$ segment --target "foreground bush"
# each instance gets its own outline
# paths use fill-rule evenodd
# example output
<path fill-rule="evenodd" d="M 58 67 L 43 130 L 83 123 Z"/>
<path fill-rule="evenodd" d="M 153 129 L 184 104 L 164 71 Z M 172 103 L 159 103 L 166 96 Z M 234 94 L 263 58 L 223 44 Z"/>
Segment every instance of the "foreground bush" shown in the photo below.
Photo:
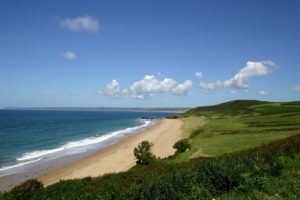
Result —
<path fill-rule="evenodd" d="M 36 180 L 28 180 L 22 184 L 12 189 L 10 193 L 5 197 L 8 199 L 14 199 L 18 200 L 29 199 L 36 195 L 40 190 L 43 190 L 43 184 Z"/>
<path fill-rule="evenodd" d="M 176 149 L 176 153 L 182 153 L 191 148 L 191 146 L 188 140 L 189 139 L 182 139 L 180 140 L 173 145 L 173 148 Z"/>
<path fill-rule="evenodd" d="M 151 151 L 151 147 L 154 145 L 147 141 L 143 141 L 137 146 L 139 147 L 134 148 L 134 156 L 135 156 L 137 160 L 137 164 L 147 165 L 147 164 L 151 163 L 154 159 L 155 158 Z"/>

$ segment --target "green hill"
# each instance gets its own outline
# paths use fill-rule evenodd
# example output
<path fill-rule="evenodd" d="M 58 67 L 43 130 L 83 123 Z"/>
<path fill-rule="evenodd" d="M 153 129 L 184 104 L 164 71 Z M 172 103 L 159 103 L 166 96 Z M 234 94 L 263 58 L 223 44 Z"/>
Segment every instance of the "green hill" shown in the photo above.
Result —
<path fill-rule="evenodd" d="M 183 129 L 186 140 L 191 145 L 190 149 L 163 160 L 155 159 L 148 165 L 138 165 L 126 172 L 106 175 L 102 177 L 63 181 L 45 188 L 37 181 L 29 181 L 0 196 L 1 199 L 136 199 L 241 199 L 300 199 L 300 106 L 299 102 L 278 103 L 249 100 L 237 100 L 213 106 L 195 108 L 179 116 L 184 122 Z"/>
<path fill-rule="evenodd" d="M 240 113 L 244 111 L 249 111 L 249 107 L 255 105 L 265 104 L 269 103 L 269 102 L 253 100 L 233 100 L 235 101 L 231 101 L 215 105 L 211 106 L 198 107 L 190 110 L 185 113 L 188 115 L 200 115 L 204 112 L 214 112 L 225 113 L 229 114 Z"/>
<path fill-rule="evenodd" d="M 272 102 L 252 100 L 235 100 L 216 105 L 199 107 L 192 109 L 188 110 L 184 115 L 186 116 L 193 115 L 197 115 L 220 114 L 226 114 L 230 115 L 245 114 L 266 114 L 275 112 L 279 113 L 292 112 L 299 112 L 300 110 L 300 103 L 299 101 L 289 102 Z"/>

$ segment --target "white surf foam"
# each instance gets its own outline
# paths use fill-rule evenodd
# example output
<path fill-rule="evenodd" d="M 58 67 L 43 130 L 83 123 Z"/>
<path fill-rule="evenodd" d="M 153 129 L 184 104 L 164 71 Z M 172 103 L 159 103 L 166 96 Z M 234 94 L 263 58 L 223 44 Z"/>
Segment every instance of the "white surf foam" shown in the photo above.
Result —
<path fill-rule="evenodd" d="M 140 120 L 144 122 L 144 124 L 140 126 L 133 127 L 124 129 L 123 130 L 115 131 L 109 134 L 104 135 L 97 137 L 92 137 L 84 139 L 77 141 L 73 141 L 66 143 L 66 144 L 54 149 L 36 151 L 23 154 L 21 157 L 17 158 L 18 161 L 25 161 L 43 157 L 44 156 L 46 156 L 50 154 L 61 152 L 65 150 L 94 144 L 102 142 L 117 136 L 122 136 L 126 134 L 131 133 L 138 130 L 139 129 L 149 126 L 151 124 L 151 120 Z"/>
<path fill-rule="evenodd" d="M 23 162 L 13 165 L 0 168 L 0 172 L 3 171 L 11 170 L 11 169 L 19 167 L 32 163 L 36 162 L 42 159 L 35 159 L 37 160 L 26 161 L 28 162 Z"/>

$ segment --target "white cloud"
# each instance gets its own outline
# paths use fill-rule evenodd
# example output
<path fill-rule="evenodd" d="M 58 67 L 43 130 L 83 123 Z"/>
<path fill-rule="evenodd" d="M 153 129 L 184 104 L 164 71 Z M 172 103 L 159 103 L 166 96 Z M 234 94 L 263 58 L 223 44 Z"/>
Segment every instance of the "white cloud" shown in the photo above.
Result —
<path fill-rule="evenodd" d="M 178 95 L 185 95 L 187 93 L 188 89 L 192 87 L 192 81 L 188 80 L 186 80 L 186 81 L 180 84 L 179 84 L 172 90 L 173 94 Z"/>
<path fill-rule="evenodd" d="M 271 72 L 271 69 L 268 67 L 274 66 L 274 63 L 270 61 L 266 61 L 256 62 L 248 61 L 245 67 L 240 70 L 232 79 L 224 81 L 224 85 L 227 86 L 239 88 L 248 88 L 248 83 L 247 83 L 249 78 L 255 76 L 262 76 L 266 75 Z"/>
<path fill-rule="evenodd" d="M 140 99 L 146 99 L 150 97 L 152 97 L 157 94 L 165 94 L 182 95 L 186 95 L 188 90 L 192 87 L 192 81 L 188 80 L 184 81 L 183 83 L 177 84 L 174 80 L 170 78 L 166 78 L 162 80 L 158 80 L 155 76 L 151 75 L 146 75 L 143 79 L 135 82 L 127 89 L 127 88 L 121 90 L 117 81 L 115 80 L 114 80 L 109 84 L 103 90 L 98 93 L 101 95 L 105 95 L 117 97 L 117 96 L 122 97 L 129 96 L 133 98 Z M 109 92 L 109 91 L 113 91 L 114 92 Z"/>
<path fill-rule="evenodd" d="M 230 93 L 232 95 L 236 95 L 237 94 L 236 90 L 231 90 Z"/>
<path fill-rule="evenodd" d="M 221 81 L 219 80 L 215 82 L 209 83 L 203 83 L 205 82 L 200 83 L 199 87 L 205 90 L 213 90 L 222 87 L 229 87 L 239 89 L 244 89 L 249 87 L 248 82 L 251 77 L 260 76 L 264 76 L 272 72 L 272 67 L 276 66 L 275 65 L 272 61 L 259 61 L 255 62 L 251 61 L 248 61 L 245 67 L 240 70 L 233 78 L 227 80 Z"/>
<path fill-rule="evenodd" d="M 101 91 L 98 92 L 98 94 L 103 95 L 109 96 L 113 96 L 119 94 L 120 90 L 119 84 L 117 80 L 116 81 L 115 79 L 110 82 L 112 83 L 108 83 L 105 88 Z"/>
<path fill-rule="evenodd" d="M 62 21 L 61 22 L 61 26 L 68 29 L 72 31 L 83 31 L 94 32 L 98 32 L 100 26 L 97 20 L 98 19 L 93 18 L 89 16 L 80 16 L 82 17 L 72 18 L 67 18 Z"/>
<path fill-rule="evenodd" d="M 199 86 L 201 86 L 199 87 L 205 90 L 213 90 L 223 86 L 223 84 L 219 79 L 218 81 L 211 83 L 207 83 L 201 82 Z"/>
<path fill-rule="evenodd" d="M 203 77 L 203 73 L 201 72 L 196 72 L 195 75 L 197 78 L 202 78 Z"/>
<path fill-rule="evenodd" d="M 175 86 L 176 82 L 171 79 L 169 79 L 167 78 L 162 81 L 157 80 L 155 77 L 156 76 L 146 75 L 143 79 L 132 84 L 130 88 L 131 93 L 132 97 L 140 99 L 144 99 L 148 97 L 153 96 L 154 93 L 161 93 L 166 92 Z"/>
<path fill-rule="evenodd" d="M 133 83 L 130 88 L 131 95 L 133 98 L 142 99 L 153 96 L 155 94 L 170 93 L 176 95 L 184 95 L 186 94 L 188 89 L 192 86 L 192 82 L 189 80 L 187 80 L 183 83 L 177 85 L 175 81 L 169 78 L 166 78 L 161 81 L 157 79 L 156 78 L 155 76 L 151 75 L 147 75 L 141 80 Z"/>
<path fill-rule="evenodd" d="M 69 51 L 67 52 L 66 52 L 62 55 L 65 59 L 72 60 L 76 59 L 76 53 Z"/>
<path fill-rule="evenodd" d="M 261 90 L 260 92 L 259 90 L 259 95 L 266 96 L 268 95 L 268 92 L 264 91 L 266 90 Z"/>
<path fill-rule="evenodd" d="M 296 91 L 300 92 L 300 85 L 296 85 L 293 89 Z"/>

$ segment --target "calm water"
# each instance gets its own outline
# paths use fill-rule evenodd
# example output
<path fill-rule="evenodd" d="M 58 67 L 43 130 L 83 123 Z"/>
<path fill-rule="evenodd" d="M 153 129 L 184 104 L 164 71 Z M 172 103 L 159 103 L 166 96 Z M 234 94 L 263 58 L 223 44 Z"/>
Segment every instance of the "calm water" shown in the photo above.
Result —
<path fill-rule="evenodd" d="M 53 157 L 57 157 L 69 154 L 74 154 L 85 151 L 99 144 L 108 142 L 119 137 L 123 137 L 152 124 L 153 122 L 145 120 L 141 120 L 141 118 L 156 117 L 165 117 L 171 113 L 141 112 L 131 112 L 87 111 L 42 111 L 0 110 L 0 172 L 13 169 L 24 165 Z"/>

